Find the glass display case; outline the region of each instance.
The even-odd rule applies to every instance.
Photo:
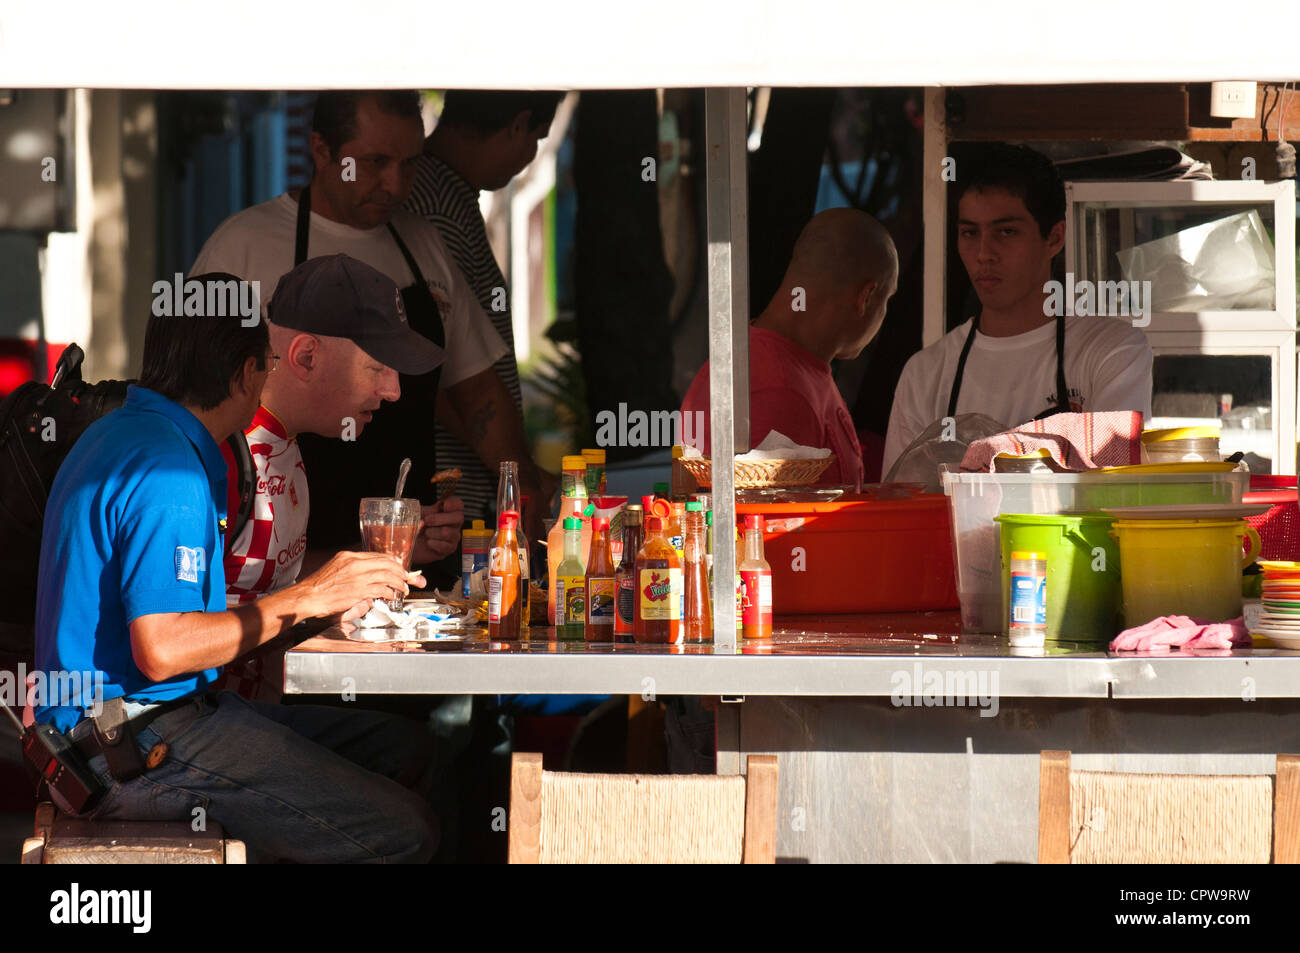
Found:
[[[1241,451],[1254,472],[1295,474],[1297,412],[1295,182],[1180,181],[1176,182],[1067,182],[1067,229],[1065,267],[1069,283],[1093,285],[1097,302],[1128,300],[1127,318],[1147,334],[1154,354],[1152,427],[1210,425],[1221,426],[1220,450],[1226,455]]]

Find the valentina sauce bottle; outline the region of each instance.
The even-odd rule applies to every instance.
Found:
[[[680,643],[682,638],[681,610],[683,578],[681,564],[672,545],[663,535],[663,519],[649,516],[646,520],[646,540],[636,557],[635,572],[637,590],[634,605],[634,640],[639,643]]]

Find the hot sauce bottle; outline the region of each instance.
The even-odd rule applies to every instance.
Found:
[[[605,517],[594,517],[592,521],[593,531],[586,569],[586,590],[587,608],[585,636],[587,642],[613,642],[613,628],[615,616],[616,583],[609,534],[609,519]]]
[[[488,581],[488,606],[489,638],[494,641],[517,641],[520,637],[524,600],[518,545],[514,535],[519,513],[509,509],[500,515],[498,531],[493,541]]]
[[[580,517],[566,517],[563,522],[563,558],[557,568],[556,598],[557,602],[556,633],[560,640],[583,640],[586,614],[586,570],[581,558],[580,541],[583,522]]]
[[[585,554],[590,538],[590,528],[589,521],[581,519],[583,511],[588,504],[585,480],[586,462],[581,456],[570,455],[563,457],[562,464],[561,503],[559,517],[547,538],[548,600],[548,619],[552,625],[563,626],[564,620],[557,604],[557,570],[563,554],[564,538],[564,523],[567,518],[578,517],[581,523],[580,551]]]
[[[704,642],[711,640],[712,628],[711,606],[708,582],[703,504],[699,502],[687,502],[685,515],[684,564],[684,638],[686,642]]]
[[[682,569],[675,551],[663,534],[663,519],[649,516],[646,520],[646,540],[636,557],[635,570],[637,587],[634,622],[634,640],[639,643],[665,643],[676,644],[681,641]]]
[[[764,518],[760,515],[745,515],[744,556],[738,567],[741,583],[742,634],[745,639],[770,639],[772,635],[772,576],[770,564],[764,559],[763,542]]]
[[[614,638],[616,642],[632,642],[635,616],[636,586],[635,560],[644,542],[642,505],[630,504],[624,510],[622,557],[616,575],[616,612],[614,624]]]

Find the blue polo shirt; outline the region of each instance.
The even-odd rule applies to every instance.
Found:
[[[51,688],[58,680],[47,673],[61,673],[63,698],[46,696],[34,712],[35,720],[66,731],[81,719],[102,676],[102,699],[122,696],[142,702],[167,701],[206,690],[219,674],[219,668],[183,675],[157,684],[144,676],[133,661],[128,625],[145,614],[226,610],[219,521],[226,517],[226,467],[217,443],[191,411],[151,390],[131,385],[124,406],[93,423],[73,446],[56,475],[44,517],[36,613],[36,663]]]

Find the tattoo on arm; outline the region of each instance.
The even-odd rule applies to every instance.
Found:
[[[467,429],[472,442],[476,445],[484,439],[488,432],[490,423],[496,416],[496,409],[495,400],[489,396],[480,404],[474,407],[466,416]]]

